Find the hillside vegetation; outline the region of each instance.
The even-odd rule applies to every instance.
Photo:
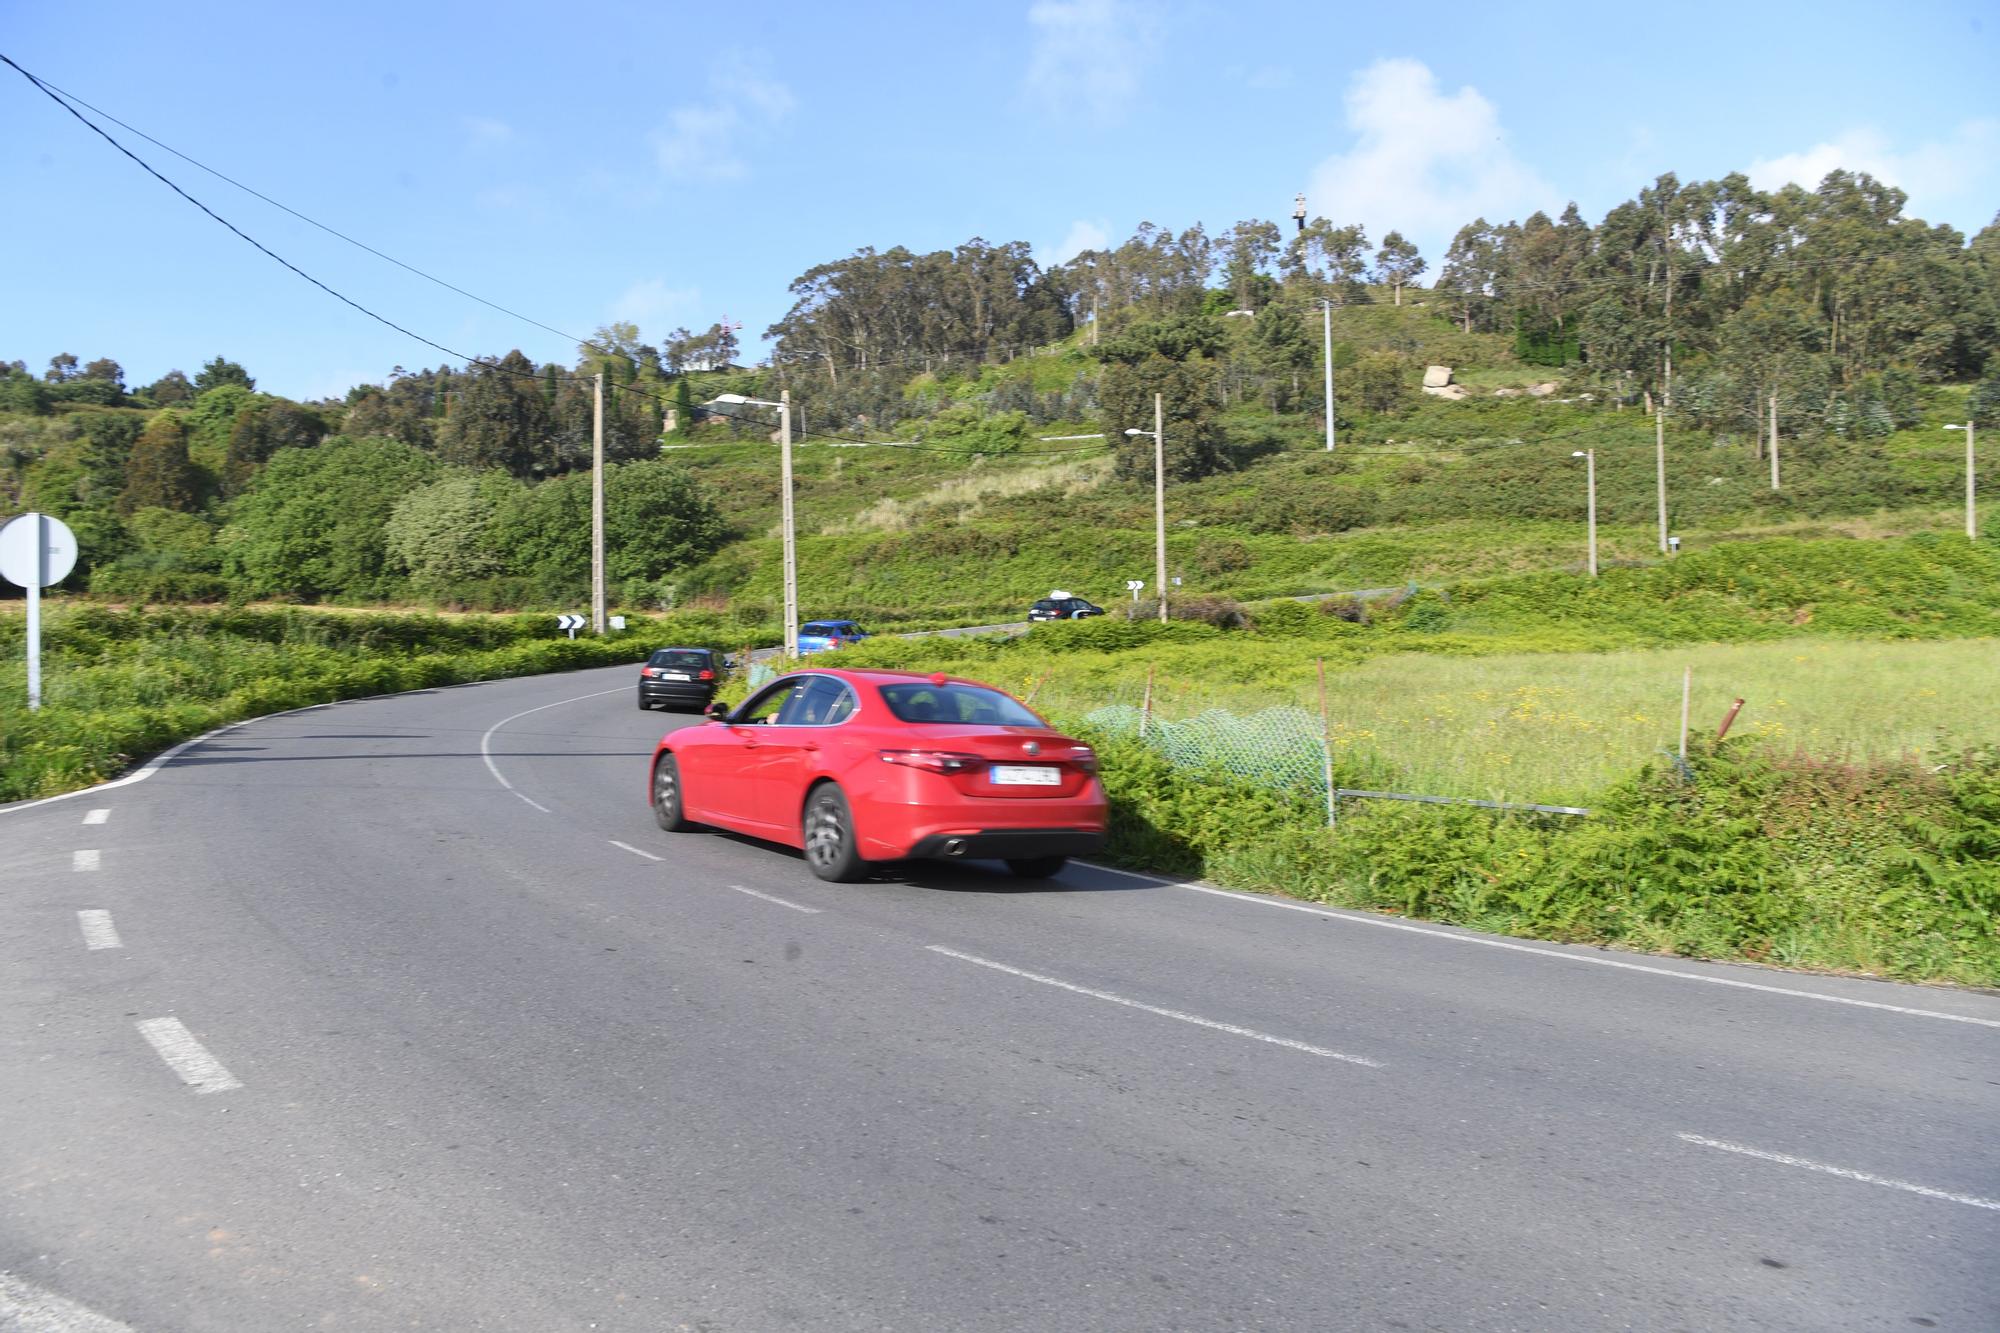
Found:
[[[897,630],[1011,618],[1058,586],[1116,613],[1007,640],[872,640],[843,660],[965,672],[1015,688],[1100,743],[1124,863],[1523,934],[1943,980],[2000,983],[2000,776],[1989,662],[2000,627],[2000,518],[1964,536],[1965,438],[1943,425],[2000,426],[2000,220],[1971,238],[1905,215],[1901,192],[1837,171],[1813,191],[1661,178],[1593,224],[1576,212],[1463,227],[1443,257],[1327,220],[1161,229],[1045,267],[1020,243],[862,250],[802,273],[762,366],[739,366],[733,332],[601,327],[568,365],[507,354],[391,376],[323,403],[275,398],[226,356],[135,388],[112,359],[0,365],[0,508],[53,512],[77,529],[84,555],[72,589],[54,600],[50,708],[21,712],[17,648],[0,667],[0,798],[75,787],[221,720],[351,694],[624,659],[671,637],[733,648],[778,638],[780,507],[776,414],[722,396],[791,401],[802,610]],[[660,617],[604,643],[553,641],[548,617],[455,620],[242,610],[249,600],[475,610],[582,609],[589,584],[591,384],[606,381],[607,566],[615,605]],[[1588,819],[1350,801],[1327,832],[1325,770],[1337,786],[1587,806]],[[1164,483],[1171,622],[1153,621],[1155,477]],[[1584,452],[1595,463],[1601,578],[1586,575]],[[1663,443],[1672,558],[1659,551],[1655,446]],[[1691,752],[1678,756],[1679,680],[1696,674]],[[1727,741],[1711,739],[1726,702],[1749,701]],[[1989,495],[2000,477],[1986,448],[1975,473]],[[224,603],[219,611],[143,610],[171,602]]]

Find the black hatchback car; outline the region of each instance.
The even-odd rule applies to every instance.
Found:
[[[1057,592],[1050,597],[1036,601],[1029,611],[1028,618],[1031,622],[1078,619],[1105,614],[1102,608],[1082,598],[1063,592]]]
[[[642,712],[655,706],[701,709],[713,699],[721,683],[726,664],[722,653],[706,648],[662,648],[653,653],[641,669],[637,690],[637,705]]]

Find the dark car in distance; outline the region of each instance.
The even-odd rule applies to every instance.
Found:
[[[702,709],[713,699],[721,682],[726,666],[723,654],[712,649],[671,647],[655,650],[642,667],[637,688],[637,704],[642,711],[655,707]]]
[[[1032,622],[1078,619],[1105,614],[1102,608],[1082,598],[1061,590],[1054,590],[1050,597],[1035,601],[1028,614],[1028,620]]]

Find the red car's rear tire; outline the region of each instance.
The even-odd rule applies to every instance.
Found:
[[[832,882],[851,882],[861,877],[866,864],[859,853],[850,807],[839,787],[828,781],[814,789],[807,799],[802,818],[803,849],[809,869],[820,879]]]

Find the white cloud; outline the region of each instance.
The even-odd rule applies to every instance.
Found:
[[[2000,156],[2000,119],[1974,119],[1961,123],[1947,138],[1899,151],[1881,131],[1863,126],[1801,151],[1752,162],[1746,173],[1758,189],[1773,190],[1789,182],[1815,190],[1829,172],[1836,169],[1866,173],[1911,195],[1911,211],[1921,216],[1927,203],[1934,205],[1976,194],[1989,194]]]
[[[1040,254],[1040,262],[1044,268],[1065,263],[1084,251],[1105,249],[1111,242],[1110,224],[1102,219],[1077,219],[1071,223],[1068,231],[1061,242],[1053,246],[1037,247]]]
[[[650,135],[657,161],[667,175],[678,179],[711,180],[740,179],[749,173],[743,154],[747,142],[767,134],[789,115],[796,103],[788,87],[757,72],[746,59],[731,57],[710,76],[710,94],[706,101],[675,106],[668,114],[666,123]]]
[[[466,116],[460,120],[467,135],[469,144],[476,149],[497,148],[511,142],[515,136],[513,128],[504,121],[488,117]]]
[[[630,321],[659,338],[661,326],[683,320],[687,311],[699,306],[700,294],[699,288],[672,288],[663,279],[653,278],[635,283],[618,296],[611,305],[610,314],[613,321]]]
[[[1142,76],[1160,46],[1156,14],[1128,0],[1037,0],[1027,11],[1034,40],[1024,88],[1031,99],[1056,114],[1077,114],[1101,126],[1117,122],[1132,108],[1142,88]]]
[[[1363,223],[1372,243],[1393,229],[1416,241],[1435,267],[1457,229],[1481,215],[1494,223],[1560,205],[1554,190],[1511,152],[1495,106],[1470,85],[1444,94],[1431,70],[1418,60],[1400,58],[1380,60],[1355,76],[1345,96],[1346,121],[1354,136],[1352,147],[1321,162],[1311,173],[1307,197],[1312,211],[1338,224]]]

